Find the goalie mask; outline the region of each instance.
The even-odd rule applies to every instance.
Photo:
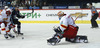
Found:
[[[56,14],[59,16],[64,16],[64,12],[60,11]]]
[[[8,16],[11,15],[11,9],[7,9],[6,12],[7,17]]]
[[[65,12],[60,11],[56,14],[59,16],[59,20],[65,15],[67,15],[63,13]]]

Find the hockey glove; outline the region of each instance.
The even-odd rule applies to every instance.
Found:
[[[22,16],[22,18],[25,18],[25,16]]]

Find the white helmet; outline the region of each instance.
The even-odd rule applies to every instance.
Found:
[[[11,9],[8,8],[6,11],[7,16],[11,15],[11,11],[12,13]]]
[[[56,14],[59,16],[63,16],[64,14],[64,12],[60,11]]]
[[[8,9],[8,6],[3,7],[6,9]]]

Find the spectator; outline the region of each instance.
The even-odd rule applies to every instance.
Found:
[[[30,6],[34,6],[34,0],[30,0]]]
[[[0,8],[2,5],[2,1],[0,0]]]
[[[30,4],[30,0],[26,0],[25,3],[26,6],[29,10]]]
[[[13,0],[11,3],[12,6],[14,7],[16,4],[16,0]]]
[[[45,2],[44,1],[43,6],[47,6],[47,2]]]
[[[25,4],[25,0],[22,0],[21,2],[21,6],[23,6],[24,8]]]
[[[1,0],[2,4],[2,6],[5,6],[6,5],[6,1],[5,0]]]

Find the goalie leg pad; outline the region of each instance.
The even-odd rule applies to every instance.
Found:
[[[64,39],[67,41],[74,43],[80,43],[85,42],[83,43],[88,43],[88,41],[87,36],[77,35],[76,37],[72,39],[66,38]]]
[[[69,25],[67,29],[65,30],[64,31],[63,37],[64,36],[66,38],[67,38],[71,39],[76,37],[78,30],[78,28],[73,26]]]

